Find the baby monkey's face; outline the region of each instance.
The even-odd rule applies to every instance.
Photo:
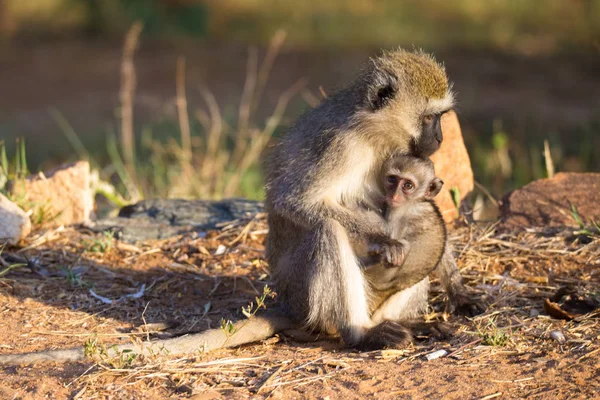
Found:
[[[397,158],[397,160],[386,168],[387,172],[383,176],[383,185],[385,196],[385,200],[388,206],[393,208],[402,206],[412,201],[420,201],[424,199],[433,199],[440,191],[443,185],[443,181],[436,177],[431,162],[419,159],[407,157]]]

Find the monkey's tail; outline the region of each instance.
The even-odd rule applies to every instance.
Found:
[[[106,346],[106,356],[110,358],[118,356],[124,352],[142,355],[154,355],[158,354],[175,355],[195,354],[199,352],[208,352],[216,349],[234,347],[266,339],[279,332],[294,328],[298,325],[288,318],[278,313],[269,313],[261,316],[255,316],[245,320],[237,321],[229,331],[220,328],[212,329],[202,332],[168,339],[116,345],[112,346]],[[62,363],[80,361],[87,359],[93,360],[95,356],[93,350],[86,351],[81,347],[68,349],[36,352],[17,354],[0,355],[0,365],[12,365],[29,364],[37,362],[53,362]]]

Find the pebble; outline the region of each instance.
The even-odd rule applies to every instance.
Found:
[[[559,343],[561,344],[565,342],[566,340],[566,339],[564,335],[561,331],[555,330],[554,330],[550,332],[550,337],[555,340]]]
[[[220,244],[215,252],[215,255],[221,255],[225,253],[226,249],[226,247],[225,246],[221,244],[221,246]]]
[[[430,353],[425,356],[428,361],[435,360],[435,359],[443,357],[447,355],[449,353],[445,350],[437,350],[437,351]]]

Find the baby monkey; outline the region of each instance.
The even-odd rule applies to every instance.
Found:
[[[401,259],[395,260],[393,264],[386,263],[375,248],[358,249],[357,255],[362,261],[366,278],[371,290],[370,311],[375,311],[392,295],[416,284],[424,279],[436,268],[444,253],[446,242],[446,228],[440,212],[433,199],[440,191],[444,182],[435,176],[434,166],[430,160],[403,155],[395,155],[385,162],[381,171],[379,183],[383,192],[382,209],[387,224],[386,228],[390,237],[403,243],[406,249]]]

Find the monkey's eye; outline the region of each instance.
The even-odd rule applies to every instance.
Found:
[[[423,123],[425,124],[429,124],[433,123],[434,117],[434,115],[432,114],[428,114],[423,117]]]
[[[402,185],[402,189],[407,192],[409,192],[415,189],[415,186],[413,182],[409,180],[406,180]]]
[[[388,175],[386,179],[387,183],[392,186],[397,186],[398,182],[398,177],[393,175]]]

